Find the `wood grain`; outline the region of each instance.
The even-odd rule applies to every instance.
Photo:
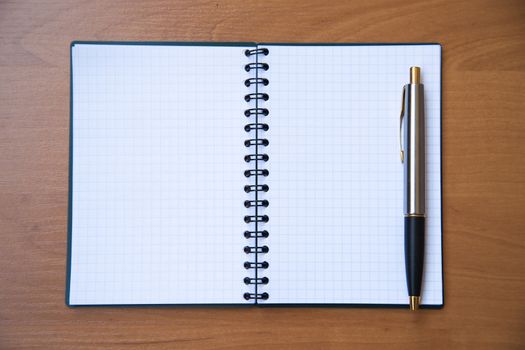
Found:
[[[0,3],[0,349],[212,349],[362,349],[390,348],[395,349],[525,349],[525,125],[525,2],[521,1],[344,1],[148,1],[4,1]],[[309,42],[439,42],[443,44],[444,64],[443,86],[445,307],[442,311],[423,311],[415,314],[402,310],[372,309],[303,308],[242,309],[230,308],[95,308],[68,309],[64,304],[67,204],[69,100],[69,43],[73,40],[131,40]]]

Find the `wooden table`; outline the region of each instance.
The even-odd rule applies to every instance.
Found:
[[[107,1],[4,1],[0,5],[0,349],[92,349],[97,348],[159,349],[306,349],[413,348],[436,349],[525,349],[525,1],[468,1],[457,3],[446,1],[259,1]],[[69,42],[73,40],[120,40],[310,42],[441,42],[444,48],[443,101],[445,309],[412,313],[406,310],[321,308],[92,308],[68,309],[64,304],[67,204],[69,100]]]

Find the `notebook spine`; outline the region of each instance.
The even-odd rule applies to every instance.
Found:
[[[265,271],[270,266],[264,257],[269,251],[269,247],[264,244],[270,233],[264,229],[264,224],[269,221],[269,216],[264,214],[264,208],[269,207],[269,201],[263,197],[270,187],[264,183],[269,173],[264,164],[269,161],[269,157],[263,150],[269,145],[269,141],[263,136],[269,128],[268,123],[262,123],[263,119],[269,115],[269,110],[264,107],[264,102],[269,99],[269,95],[263,91],[265,86],[269,85],[269,80],[262,75],[269,69],[268,63],[261,62],[269,53],[268,48],[257,48],[243,52],[250,61],[243,67],[251,76],[244,81],[244,85],[249,89],[244,98],[250,106],[243,113],[249,121],[244,128],[250,137],[243,142],[249,153],[243,159],[250,167],[244,171],[244,175],[250,182],[243,187],[250,199],[245,200],[244,205],[248,210],[249,214],[245,215],[244,220],[248,227],[244,234],[249,243],[244,248],[244,252],[247,256],[247,260],[244,264],[244,268],[248,270],[250,275],[244,278],[243,282],[251,289],[243,295],[245,300],[258,302],[269,299],[269,293],[263,291],[265,285],[269,284],[269,278],[263,275]]]

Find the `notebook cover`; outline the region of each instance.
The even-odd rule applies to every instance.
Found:
[[[247,46],[252,47],[267,45],[296,46],[383,46],[432,45],[439,45],[440,49],[440,152],[441,206],[441,250],[442,280],[442,292],[443,300],[442,304],[432,305],[420,305],[422,309],[442,309],[445,303],[444,282],[443,241],[443,156],[442,129],[443,123],[442,118],[443,94],[442,90],[443,84],[442,80],[443,74],[442,46],[438,43],[316,43],[279,43],[231,42],[173,42],[151,41],[146,42],[134,41],[73,41],[70,45],[70,116],[69,149],[68,202],[67,252],[65,302],[68,307],[195,307],[251,307],[255,306],[264,307],[296,307],[363,308],[407,308],[409,304],[352,304],[348,303],[342,304],[298,303],[298,304],[268,303],[259,304],[256,299],[254,303],[238,303],[188,304],[102,304],[76,305],[70,304],[71,255],[72,245],[72,231],[73,165],[73,72],[72,48],[77,44],[110,45],[139,45],[162,46],[194,46],[243,47]]]

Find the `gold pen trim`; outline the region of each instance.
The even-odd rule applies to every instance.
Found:
[[[427,216],[424,214],[405,214],[405,217],[423,217],[423,218]]]
[[[415,311],[419,309],[420,301],[421,301],[421,297],[419,296],[410,296],[409,299],[409,303],[410,309],[411,311]]]
[[[421,82],[420,67],[414,66],[410,68],[410,83],[413,84],[420,84]]]

